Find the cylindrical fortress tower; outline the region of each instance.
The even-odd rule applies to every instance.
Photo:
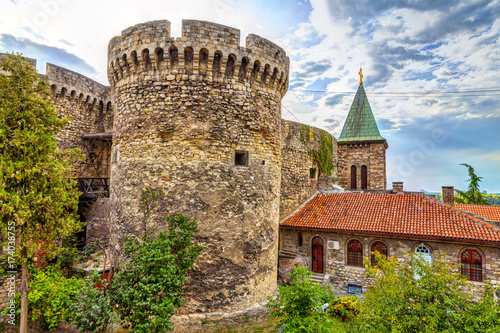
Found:
[[[204,313],[240,311],[263,303],[275,290],[276,282],[281,164],[280,130],[281,100],[288,87],[289,60],[282,48],[259,36],[249,35],[246,39],[246,47],[240,47],[240,30],[204,21],[183,20],[181,38],[170,38],[170,21],[150,21],[129,28],[110,41],[108,57],[108,76],[115,98],[111,188],[111,201],[120,201],[121,205],[115,206],[113,221],[117,233],[139,233],[142,216],[138,201],[144,188],[164,190],[163,214],[172,215],[184,212],[196,218],[200,231],[198,239],[206,248],[198,260],[186,286],[185,303],[181,313]]]

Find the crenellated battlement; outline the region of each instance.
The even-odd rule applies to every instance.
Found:
[[[108,48],[108,79],[112,86],[131,81],[153,78],[169,81],[178,80],[206,80],[216,82],[224,82],[229,80],[277,91],[282,97],[286,92],[288,85],[289,59],[283,49],[275,44],[259,36],[251,34],[246,39],[245,47],[240,46],[240,30],[210,22],[194,20],[182,20],[182,37],[174,38],[170,37],[170,22],[165,20],[142,23],[123,30],[121,36],[114,37],[110,42]]]
[[[41,78],[46,78],[51,90],[51,95],[52,99],[57,100],[59,99],[64,100],[66,99],[75,104],[85,106],[102,104],[107,106],[108,110],[111,106],[111,90],[109,86],[105,86],[81,74],[53,64],[47,63],[46,66],[46,74],[41,76]]]

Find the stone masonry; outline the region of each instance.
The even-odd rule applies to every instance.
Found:
[[[281,100],[287,89],[289,60],[280,47],[256,35],[246,37],[246,47],[239,47],[239,30],[208,22],[183,20],[181,38],[170,37],[170,22],[156,21],[136,25],[125,30],[109,42],[108,75],[115,99],[111,180],[111,201],[121,200],[122,204],[114,213],[112,223],[123,233],[136,234],[141,231],[137,222],[142,217],[138,199],[145,188],[164,191],[166,199],[162,203],[161,215],[188,214],[197,219],[199,230],[198,239],[206,248],[199,258],[186,287],[186,303],[180,313],[207,313],[236,311],[256,306],[266,301],[276,288],[278,223],[279,219],[281,167]],[[118,187],[125,189],[117,198]]]
[[[330,275],[330,281],[334,288],[339,291],[347,292],[348,285],[362,286],[365,292],[371,280],[365,276],[366,271],[365,267],[347,266],[347,243],[353,239],[360,241],[363,247],[363,257],[369,260],[371,256],[370,249],[374,241],[383,241],[388,246],[388,256],[395,257],[401,262],[409,258],[403,253],[415,251],[416,247],[423,244],[431,251],[431,257],[440,252],[446,253],[448,263],[455,265],[460,265],[460,254],[466,249],[478,250],[482,258],[483,281],[489,278],[494,286],[500,285],[500,251],[496,246],[463,243],[404,238],[358,235],[354,233],[342,233],[289,230],[281,229],[282,249],[298,253],[307,258],[312,257],[311,241],[316,236],[321,237],[325,245],[323,249],[325,273]],[[339,242],[339,249],[327,249],[328,240]],[[303,239],[303,247],[297,247],[298,232],[301,232]],[[473,282],[480,288],[484,285],[480,282]],[[310,270],[312,264],[308,262]]]
[[[346,189],[351,189],[351,166],[356,166],[357,170],[357,179],[358,189],[360,188],[361,180],[361,174],[360,170],[363,165],[367,166],[368,171],[367,178],[368,190],[386,190],[386,156],[387,142],[367,142],[345,143],[338,143],[338,185]]]

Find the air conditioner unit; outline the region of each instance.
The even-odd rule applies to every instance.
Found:
[[[340,245],[338,241],[328,241],[327,244],[327,248],[329,249],[338,250],[340,249]]]

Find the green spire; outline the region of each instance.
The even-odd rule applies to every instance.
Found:
[[[372,112],[365,92],[362,83],[359,86],[345,123],[338,142],[366,141],[369,140],[386,140],[380,134]]]

